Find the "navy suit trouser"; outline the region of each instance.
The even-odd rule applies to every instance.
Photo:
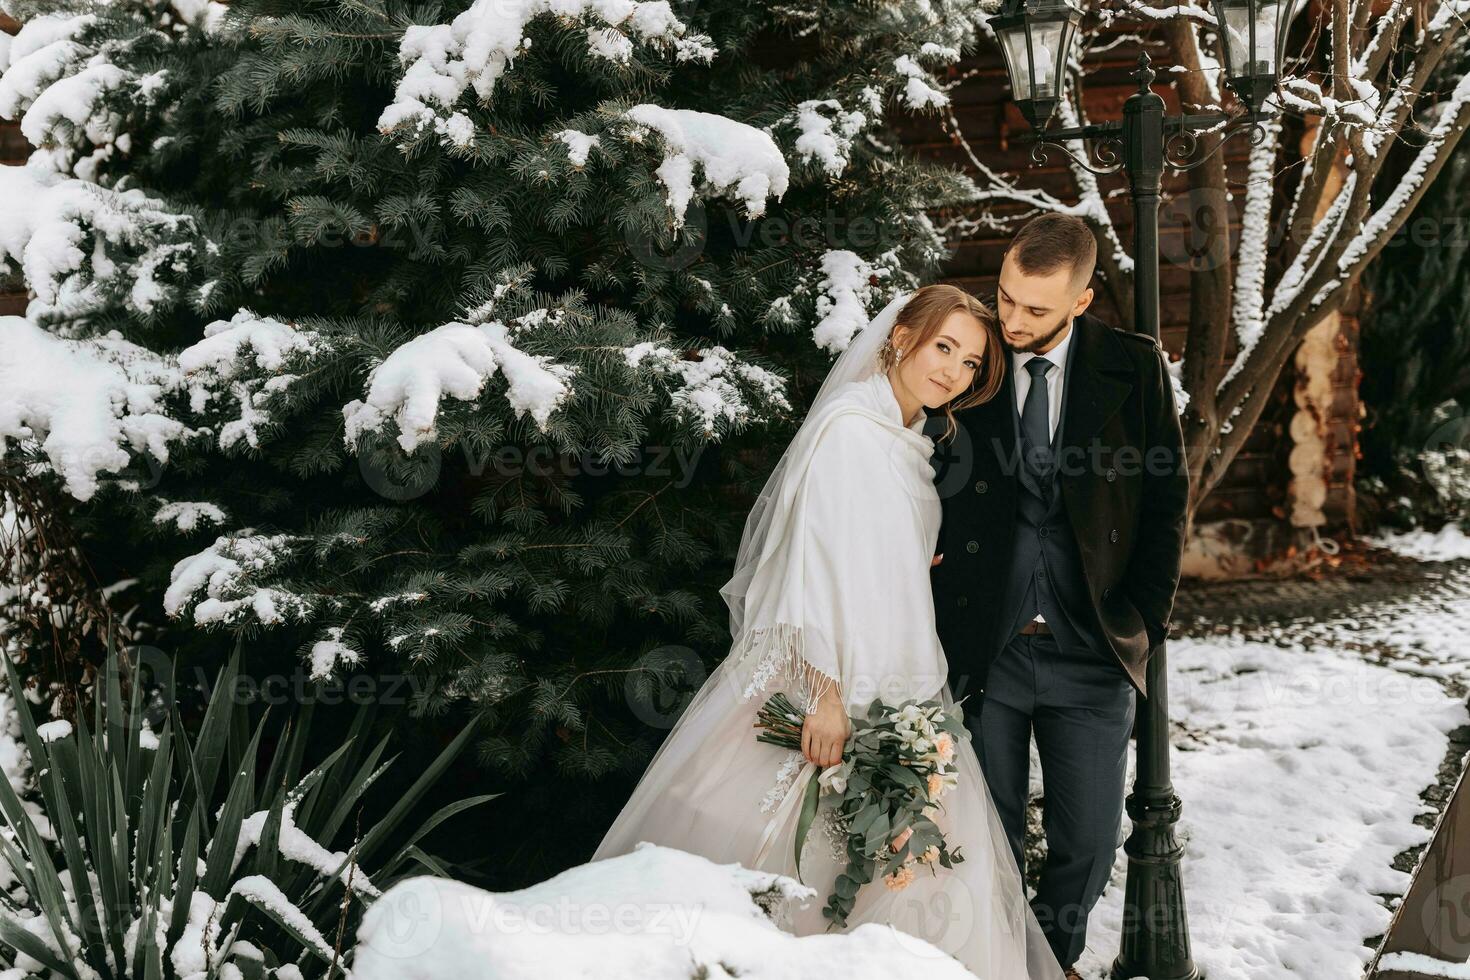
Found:
[[[1009,641],[988,670],[984,691],[967,700],[965,718],[990,791],[1019,868],[1025,873],[1024,841],[1029,782],[1030,742],[1033,731],[1039,752],[1044,792],[1044,824],[1047,852],[1032,907],[1062,967],[1072,966],[1084,950],[1088,917],[1109,878],[1120,840],[1128,750],[1135,712],[1135,691],[1119,663],[1088,648],[1064,651],[1052,634],[1017,635]]]

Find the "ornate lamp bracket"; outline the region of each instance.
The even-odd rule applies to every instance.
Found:
[[[1269,116],[1260,112],[1234,116],[1217,113],[1175,116],[1166,119],[1165,165],[1174,172],[1180,173],[1195,169],[1209,160],[1228,142],[1239,135],[1246,134],[1252,146],[1258,145],[1266,139],[1266,130],[1262,124]],[[1223,128],[1223,134],[1200,156],[1198,133]]]
[[[1042,133],[1037,139],[1030,154],[1033,162],[1043,165],[1048,161],[1047,149],[1057,149],[1064,153],[1077,164],[1095,175],[1102,176],[1120,171],[1126,165],[1122,150],[1123,132],[1119,124],[1053,130]],[[1066,146],[1066,142],[1081,142],[1085,148],[1086,157],[1080,156]]]

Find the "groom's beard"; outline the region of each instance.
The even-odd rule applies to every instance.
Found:
[[[1062,317],[1054,327],[1046,333],[1027,343],[1022,345],[1013,344],[1002,335],[1005,346],[1013,353],[1036,352],[1051,345],[1054,340],[1070,322],[1072,318],[1069,313]]]

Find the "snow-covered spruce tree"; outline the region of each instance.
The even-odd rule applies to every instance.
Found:
[[[671,713],[657,695],[729,640],[718,598],[748,501],[826,366],[892,290],[933,274],[944,248],[923,212],[969,193],[962,178],[903,159],[884,133],[884,113],[933,112],[947,101],[940,74],[975,37],[973,4],[837,2],[796,6],[716,2],[549,3],[543,0],[414,4],[369,0],[212,4],[127,0],[108,5],[12,2],[24,29],[9,47],[0,108],[46,150],[38,165],[7,175],[30,204],[3,246],[37,292],[31,317],[0,326],[0,376],[11,382],[0,416],[10,455],[70,492],[79,545],[132,636],[189,660],[218,657],[221,630],[248,631],[254,664],[309,664],[312,674],[411,672],[415,711],[475,710],[490,715],[480,758],[506,774],[537,776],[518,800],[543,808],[558,790],[552,773],[577,779],[641,771]],[[152,284],[141,297],[119,289],[131,279]]]
[[[1166,202],[1162,219],[1186,224],[1188,252],[1165,257],[1189,265],[1190,313],[1183,360],[1174,367],[1191,471],[1191,513],[1218,486],[1269,402],[1274,383],[1308,332],[1347,301],[1360,278],[1435,181],[1470,124],[1470,73],[1465,73],[1466,1],[1343,0],[1328,5],[1298,5],[1297,46],[1283,53],[1286,81],[1272,100],[1281,113],[1251,152],[1245,175],[1229,174],[1220,154],[1188,173],[1188,194]],[[1089,120],[1085,77],[1089,57],[1125,45],[1145,45],[1162,71],[1156,85],[1172,84],[1186,112],[1232,111],[1240,105],[1223,87],[1218,25],[1207,0],[1179,3],[1090,4],[1068,72],[1069,92],[1058,113],[1063,125]],[[1062,198],[1030,185],[1026,173],[1004,173],[969,152],[983,186],[953,228],[1005,226],[1016,209],[1072,212],[1087,221],[1100,241],[1099,268],[1108,297],[1126,322],[1131,318],[1133,259],[1124,244],[1130,232],[1113,221],[1126,186],[1120,177],[1100,178],[1071,162],[1075,193]],[[1373,189],[1400,140],[1414,147],[1389,195],[1374,199]],[[954,112],[946,109],[950,129],[964,148],[970,145]],[[1238,224],[1233,217],[1231,195],[1242,196]],[[1213,136],[1203,136],[1200,150],[1211,148]]]

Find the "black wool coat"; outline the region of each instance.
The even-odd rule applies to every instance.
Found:
[[[1146,669],[1149,654],[1166,635],[1180,573],[1189,486],[1181,429],[1164,351],[1147,335],[1113,329],[1088,313],[1076,318],[1058,441],[1057,484],[1078,542],[1091,602],[1113,654],[1141,695],[1147,696]],[[1008,353],[1004,386],[993,400],[955,413],[960,430],[947,442],[936,435],[935,480],[944,510],[936,551],[944,558],[931,572],[937,626],[956,697],[983,688],[987,669],[1005,643],[1002,606],[1010,569],[1019,492],[1016,397]],[[925,432],[943,433],[943,410],[933,412]]]

